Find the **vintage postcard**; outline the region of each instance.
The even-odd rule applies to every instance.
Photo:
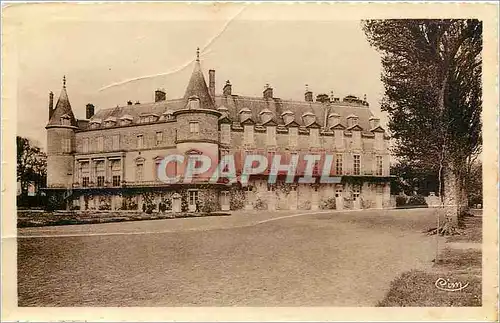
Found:
[[[18,321],[498,321],[498,3],[490,3],[142,3],[2,3],[2,321]]]

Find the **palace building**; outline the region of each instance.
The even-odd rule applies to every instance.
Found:
[[[207,86],[198,55],[183,98],[169,99],[164,89],[156,89],[152,103],[129,102],[125,105],[97,110],[90,102],[86,107],[86,119],[77,120],[73,114],[64,79],[59,98],[54,108],[52,91],[49,96],[49,120],[47,126],[47,194],[58,207],[77,210],[171,210],[175,212],[201,210],[269,209],[382,208],[390,205],[390,184],[388,138],[378,119],[371,113],[366,99],[348,96],[341,99],[331,95],[321,94],[314,98],[312,91],[306,88],[303,101],[283,100],[274,96],[272,87],[267,85],[260,97],[241,96],[233,93],[232,84],[227,80],[220,94],[215,87],[215,70],[209,70]],[[228,154],[239,156],[251,153],[286,156],[284,160],[295,154],[329,154],[335,157],[330,174],[340,177],[339,182],[324,184],[317,180],[313,183],[286,183],[279,175],[275,184],[268,184],[267,173],[251,176],[248,184],[230,183],[222,180],[212,184],[203,179],[189,183],[168,184],[158,179],[157,167],[163,157],[172,154],[209,154],[214,161]],[[314,176],[319,179],[320,174],[315,169]]]

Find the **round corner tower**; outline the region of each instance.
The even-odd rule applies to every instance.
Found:
[[[186,104],[185,108],[174,112],[177,124],[177,138],[176,143],[177,151],[181,154],[185,154],[192,151],[201,153],[210,157],[212,164],[218,164],[219,146],[219,139],[218,124],[221,113],[215,109],[214,99],[210,93],[204,78],[199,61],[197,58],[196,63],[184,96]]]
[[[49,107],[49,121],[45,128],[47,132],[47,188],[71,188],[74,169],[74,161],[73,148],[75,144],[75,131],[78,129],[76,120],[72,111],[66,90],[65,79],[63,81],[63,87],[55,108],[52,107],[53,97],[53,93],[50,94]]]

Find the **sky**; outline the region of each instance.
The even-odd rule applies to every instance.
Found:
[[[53,90],[57,101],[62,85],[62,77],[66,75],[68,95],[76,118],[85,118],[85,104],[92,103],[99,109],[124,105],[128,101],[153,102],[155,88],[165,88],[168,100],[182,97],[193,67],[197,46],[201,49],[200,58],[207,82],[209,69],[216,69],[216,92],[220,93],[226,80],[231,80],[234,95],[261,96],[265,85],[270,84],[274,89],[274,96],[284,99],[304,100],[305,83],[315,94],[333,92],[335,96],[342,97],[351,94],[361,97],[365,94],[374,114],[382,118],[383,125],[387,117],[380,112],[380,103],[383,93],[383,85],[380,80],[381,69],[380,54],[370,47],[361,28],[361,21],[336,14],[327,15],[323,7],[315,12],[288,5],[270,8],[262,6],[235,6],[140,5],[130,6],[125,4],[103,5],[52,4],[48,5],[29,5],[20,10],[16,37],[18,58],[17,97],[18,112],[17,134],[31,139],[44,148],[46,144],[45,126],[48,120],[48,93]]]

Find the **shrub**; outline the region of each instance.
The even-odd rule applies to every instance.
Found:
[[[396,196],[396,207],[398,207],[403,206],[407,204],[407,200],[406,197],[402,196],[398,196],[400,195]]]
[[[165,199],[163,205],[164,203],[164,209],[167,210],[172,210],[172,203],[171,199]]]
[[[206,200],[205,200],[201,208],[201,211],[205,213],[211,213],[215,211],[217,211],[218,207],[217,201],[214,199],[208,199]]]
[[[424,196],[420,195],[412,195],[408,200],[407,205],[412,206],[426,206],[427,208],[427,204]]]
[[[336,209],[336,199],[333,197],[328,197],[330,198],[323,199],[320,201],[319,206],[320,209]]]
[[[189,208],[189,206],[187,198],[187,192],[183,192],[181,199],[181,211],[183,212],[187,212]]]
[[[80,206],[75,204],[72,204],[70,208],[71,211],[80,210]]]
[[[106,203],[104,204],[99,205],[98,209],[101,210],[111,210],[111,205]]]
[[[243,209],[245,205],[245,196],[243,192],[238,190],[233,190],[230,195],[230,209],[232,210],[236,210]]]
[[[361,198],[361,206],[363,209],[367,209],[375,207],[374,206],[374,204],[372,200],[369,200]]]
[[[353,207],[353,202],[352,198],[346,197],[344,197],[344,201],[343,205],[344,209],[352,209]]]

